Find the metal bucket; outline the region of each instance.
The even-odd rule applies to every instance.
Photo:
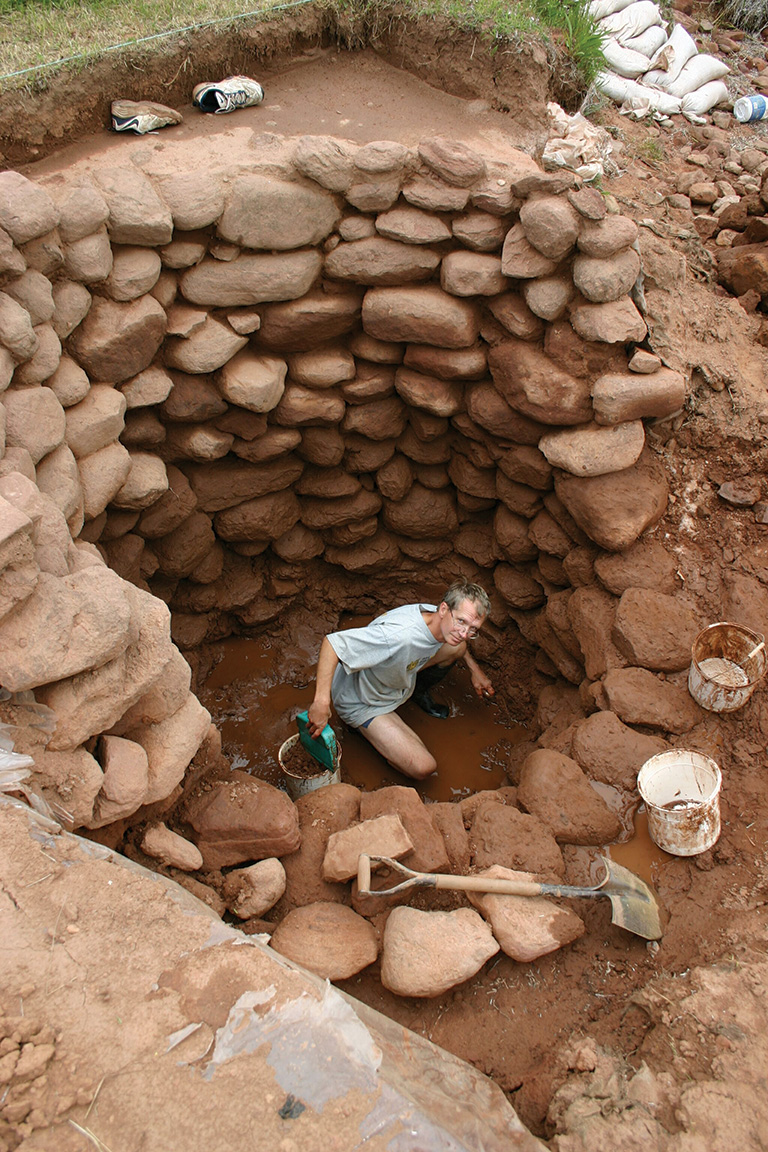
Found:
[[[641,767],[637,781],[638,789],[647,809],[649,834],[654,843],[668,853],[680,856],[693,856],[705,851],[716,843],[720,834],[719,794],[722,779],[719,767],[712,759],[695,751],[671,750],[652,757]]]
[[[336,767],[334,771],[321,768],[317,775],[306,777],[297,776],[287,769],[285,763],[285,756],[293,747],[299,739],[298,732],[287,739],[281,746],[278,753],[278,760],[283,773],[287,790],[293,800],[324,786],[341,782],[340,766],[341,750],[339,746],[337,756]]]
[[[765,641],[762,635],[740,625],[719,621],[700,633],[692,646],[692,661],[689,669],[688,684],[690,694],[705,709],[717,712],[731,712],[741,708],[746,703],[765,674],[768,663],[765,646],[754,655],[750,655],[757,646]]]

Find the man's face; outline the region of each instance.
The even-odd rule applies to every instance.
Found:
[[[465,599],[452,611],[444,601],[439,607],[444,641],[452,646],[457,646],[462,642],[475,636],[483,624],[486,618],[479,607],[470,600]]]

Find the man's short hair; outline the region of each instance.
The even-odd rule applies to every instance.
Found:
[[[491,606],[489,597],[485,590],[479,585],[465,580],[456,580],[448,589],[443,598],[449,609],[456,610],[465,599],[473,603],[485,617],[489,614]]]

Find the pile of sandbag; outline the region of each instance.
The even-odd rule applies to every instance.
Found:
[[[722,78],[731,70],[719,58],[699,52],[694,40],[682,25],[676,25],[667,37],[667,25],[653,0],[590,0],[589,10],[608,37],[604,45],[604,52],[608,68],[599,74],[596,83],[598,90],[623,107],[622,111],[643,115],[649,112],[665,115],[680,113],[695,122],[714,107],[728,99],[728,90]]]

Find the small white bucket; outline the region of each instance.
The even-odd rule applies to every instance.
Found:
[[[718,622],[703,630],[694,641],[688,679],[689,694],[705,709],[716,712],[733,712],[746,704],[765,674],[768,661],[765,646],[755,651],[764,641],[763,636],[743,626],[725,622]]]
[[[340,766],[341,750],[337,744],[337,756],[336,767],[334,771],[320,768],[318,774],[308,777],[298,776],[286,768],[285,761],[286,754],[290,751],[299,739],[298,732],[286,740],[281,746],[278,753],[278,760],[284,776],[287,790],[293,800],[324,786],[341,782]]]
[[[704,852],[716,843],[720,834],[719,795],[722,779],[719,767],[712,759],[695,751],[671,750],[652,757],[641,767],[637,781],[638,790],[647,808],[649,834],[654,843],[668,853],[679,856],[692,856]]]

